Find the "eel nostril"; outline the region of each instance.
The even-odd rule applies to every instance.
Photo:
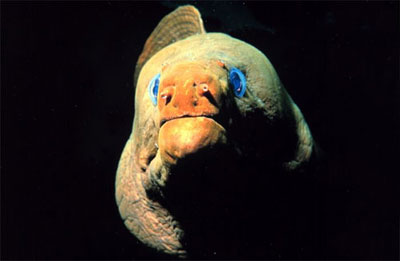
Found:
[[[160,96],[161,99],[164,100],[164,105],[167,105],[171,100],[171,94],[168,92],[163,92],[165,93],[161,93]]]
[[[199,90],[198,91],[200,95],[205,95],[209,90],[209,88],[207,84],[204,83],[199,86]]]

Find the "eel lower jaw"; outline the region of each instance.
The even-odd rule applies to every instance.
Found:
[[[226,133],[225,128],[212,118],[205,116],[191,116],[189,117],[181,117],[172,119],[165,122],[161,127],[159,132],[158,141],[160,155],[165,164],[170,165],[176,165],[178,161],[190,155],[196,154],[199,151],[211,148],[218,144],[223,144],[227,142]]]
[[[178,118],[174,118],[164,122],[163,126],[160,129],[157,144],[158,148],[155,156],[148,164],[146,168],[147,170],[143,177],[146,190],[153,191],[159,193],[159,189],[165,187],[170,177],[172,170],[182,163],[197,156],[204,158],[204,152],[211,150],[216,146],[227,142],[226,133],[225,129],[216,121],[210,116],[186,116]]]

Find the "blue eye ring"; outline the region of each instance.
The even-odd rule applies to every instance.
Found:
[[[232,84],[234,93],[238,98],[242,98],[243,97],[246,90],[246,78],[244,74],[238,69],[234,67],[230,70],[229,77],[230,83]]]
[[[148,86],[149,95],[152,102],[155,107],[157,104],[158,89],[159,87],[160,74],[157,74],[157,75],[153,77]]]

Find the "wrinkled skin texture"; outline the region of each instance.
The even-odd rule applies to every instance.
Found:
[[[154,55],[143,67],[138,78],[135,100],[135,117],[132,133],[121,156],[116,179],[116,199],[121,215],[128,229],[143,243],[164,253],[184,257],[195,257],[200,253],[215,255],[222,253],[222,258],[244,256],[239,248],[246,248],[247,254],[252,253],[257,257],[263,256],[257,252],[265,248],[263,239],[268,232],[260,222],[264,208],[268,208],[268,189],[272,175],[283,170],[295,170],[308,162],[313,151],[313,143],[310,131],[300,111],[284,89],[271,63],[260,51],[248,44],[220,33],[209,33],[191,36],[166,47]],[[243,98],[239,99],[233,95],[229,82],[229,70],[232,66],[240,69],[246,76],[248,88]],[[157,106],[152,105],[147,87],[152,78],[161,72]],[[217,247],[219,242],[225,242],[223,247]]]
[[[225,75],[225,71],[216,64],[211,63],[210,68],[205,64],[194,62],[184,62],[176,65],[168,66],[162,72],[164,77],[159,90],[159,96],[158,109],[160,114],[159,118],[160,129],[158,141],[162,160],[167,164],[176,164],[176,159],[183,158],[189,154],[195,153],[200,149],[211,146],[226,141],[225,129],[214,120],[210,118],[218,115],[223,102],[222,97],[226,95],[228,88]]]

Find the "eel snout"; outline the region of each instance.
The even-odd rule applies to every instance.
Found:
[[[163,71],[159,89],[158,103],[160,132],[159,130],[158,141],[160,154],[162,161],[170,165],[175,165],[177,160],[197,152],[202,149],[214,146],[218,143],[226,144],[226,132],[224,128],[217,120],[219,116],[226,90],[227,82],[220,79],[226,79],[226,71],[216,63],[212,62],[184,62],[178,64],[169,66]]]
[[[172,65],[163,71],[159,89],[158,104],[158,109],[160,113],[160,127],[167,121],[172,119],[179,118],[186,116],[211,116],[219,114],[222,104],[227,82],[219,79],[226,77],[226,72],[219,66],[215,63],[208,64],[193,62],[184,62],[176,65]]]

